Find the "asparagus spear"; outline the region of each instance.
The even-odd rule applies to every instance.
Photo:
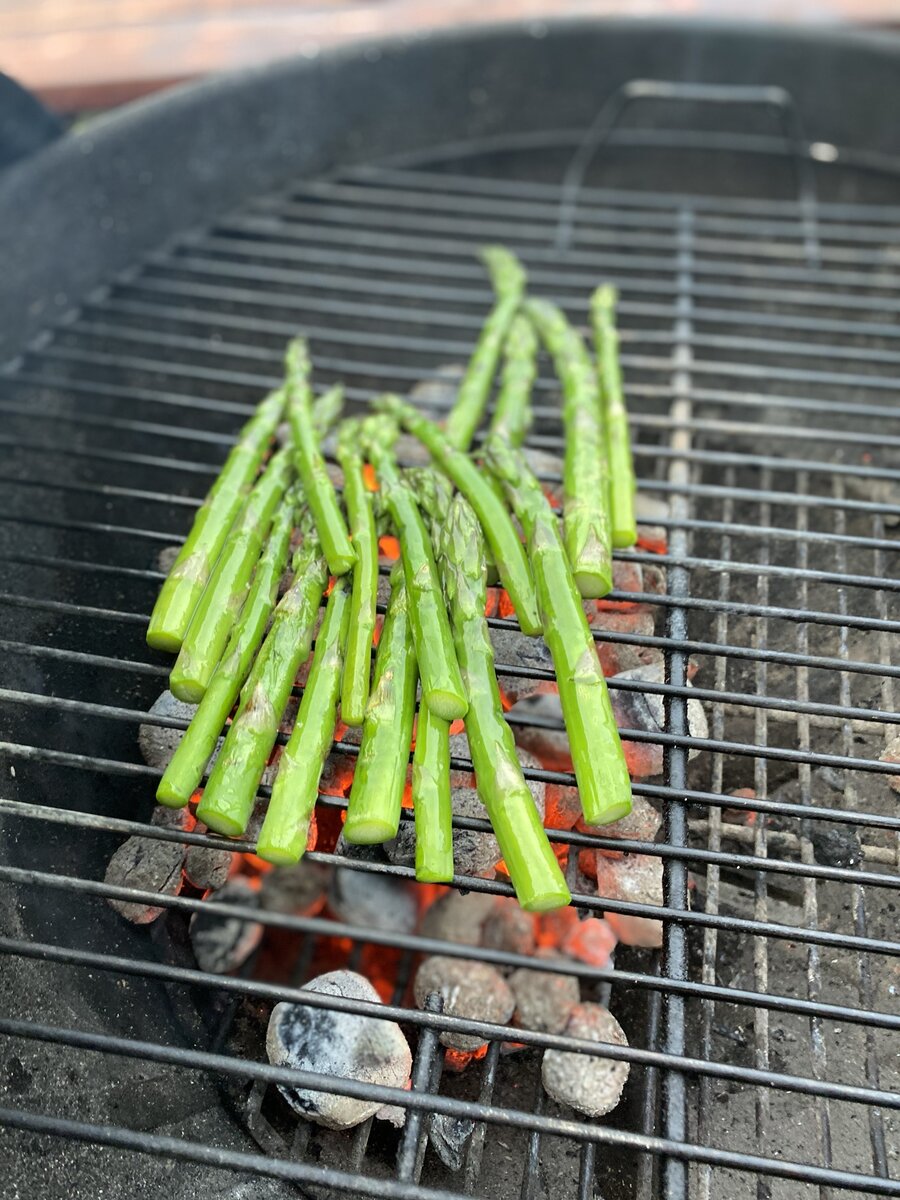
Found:
[[[309,381],[311,367],[305,341],[299,337],[290,342],[286,356],[288,408],[298,471],[309,506],[313,514],[330,573],[339,576],[349,571],[355,560],[355,553],[349,538],[334,486],[328,474],[312,418],[312,394]]]
[[[510,325],[521,303],[525,288],[526,276],[524,269],[516,257],[502,246],[489,246],[482,249],[480,256],[490,274],[495,295],[495,303],[485,322],[446,423],[446,432],[451,444],[462,450],[467,450],[482,417],[496,372],[502,346]]]
[[[230,632],[244,604],[259,557],[275,512],[283,497],[292,475],[291,455],[287,449],[276,454],[252,490],[234,526],[197,607],[170,675],[170,689],[179,699],[196,703],[201,700],[225,648]]]
[[[166,769],[157,789],[157,800],[164,805],[177,808],[186,805],[199,784],[220,733],[237,697],[265,631],[266,624],[276,600],[278,585],[286,562],[298,497],[293,493],[276,515],[265,551],[258,565],[248,597],[224,655],[194,716]]]
[[[591,306],[596,352],[599,367],[601,400],[604,413],[604,432],[611,484],[610,507],[613,546],[617,548],[631,547],[636,542],[635,497],[636,483],[631,450],[627,411],[625,407],[619,353],[619,339],[615,323],[616,289],[608,284],[599,287],[593,294]]]
[[[154,606],[146,634],[148,644],[155,649],[176,653],[180,650],[186,631],[233,523],[244,501],[285,407],[285,396],[280,390],[270,394],[261,402],[252,418],[246,423],[203,504],[196,514],[192,527],[162,588]]]
[[[377,650],[372,688],[364,722],[362,740],[351,789],[343,835],[348,842],[359,844],[381,843],[396,836],[399,825],[415,711],[417,672],[413,642],[410,603],[402,564],[397,563],[391,573],[391,594]]]
[[[465,453],[454,448],[438,427],[396,396],[383,396],[375,403],[398,420],[425,445],[429,452],[474,507],[490,545],[501,579],[515,608],[519,623],[524,633],[534,636],[540,633],[541,627],[533,581],[526,554],[507,507],[488,480]]]
[[[531,425],[531,394],[537,371],[537,356],[538,344],[533,325],[522,313],[512,320],[504,348],[504,365],[501,383],[490,428],[491,432],[501,437],[514,447],[521,446]]]
[[[580,593],[585,597],[603,597],[612,587],[612,564],[609,510],[609,480],[596,375],[586,345],[560,309],[546,301],[532,300],[525,306],[554,361],[563,392],[563,414],[565,442],[563,525],[566,549]]]
[[[467,703],[452,638],[431,542],[411,487],[402,477],[392,451],[392,445],[396,435],[396,425],[388,417],[373,417],[366,422],[366,434],[369,456],[379,481],[384,501],[398,532],[403,567],[409,599],[410,617],[424,701],[437,715],[449,720],[464,716]]]
[[[243,833],[251,814],[260,778],[276,740],[278,727],[299,668],[308,657],[322,595],[329,577],[311,513],[305,509],[298,522],[303,539],[293,559],[294,581],[276,609],[270,629],[241,693],[241,704],[208,780],[196,815],[214,831],[233,836]]]
[[[552,509],[520,452],[507,447],[499,438],[490,437],[486,446],[488,464],[500,479],[525,532],[531,556],[546,642],[552,656],[585,822],[593,827],[624,818],[631,810],[631,785],[610,700],[579,594]]]
[[[453,621],[454,639],[471,703],[465,721],[479,795],[486,808],[520,904],[528,911],[544,911],[567,904],[571,898],[558,862],[548,841],[518,759],[513,735],[504,717],[485,615],[485,570],[482,533],[475,513],[464,497],[457,495],[450,504],[441,544],[441,568]]]
[[[344,580],[337,579],[330,594],[324,618],[316,639],[314,657],[293,730],[282,756],[257,845],[257,853],[265,860],[278,864],[296,863],[305,851],[308,839],[310,818],[315,806],[322,769],[333,739],[343,664],[343,654],[351,611],[350,592]]]
[[[342,426],[337,445],[337,457],[344,473],[344,495],[356,557],[353,569],[353,583],[349,632],[347,641],[341,703],[341,717],[349,726],[359,726],[363,724],[369,692],[372,644],[375,625],[378,575],[378,546],[372,498],[364,482],[362,457],[359,451],[360,425],[359,421],[348,421]]]
[[[449,722],[436,715],[423,702],[418,711],[412,773],[412,789],[416,842],[416,878],[424,882],[451,882],[454,872],[450,767]],[[421,506],[428,517],[433,544],[438,545],[442,525],[446,520],[454,488],[446,476],[430,468],[419,468],[405,472],[415,490]]]

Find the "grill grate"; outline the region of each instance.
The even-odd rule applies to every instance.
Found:
[[[131,834],[243,852],[253,846],[144,824],[156,773],[137,759],[135,726],[184,724],[145,713],[166,669],[143,645],[142,625],[161,575],[152,567],[157,550],[177,538],[259,391],[276,383],[283,339],[301,326],[312,340],[320,387],[342,378],[353,402],[434,376],[441,364],[466,359],[490,298],[472,249],[499,237],[524,257],[533,286],[580,319],[589,288],[600,276],[616,281],[640,488],[669,501],[667,554],[621,553],[617,558],[667,567],[666,594],[612,593],[655,607],[656,635],[602,634],[610,644],[654,646],[665,653],[666,683],[638,686],[665,699],[665,733],[625,732],[629,740],[664,746],[664,779],[634,787],[665,807],[664,841],[652,846],[549,830],[572,848],[636,849],[664,860],[663,907],[574,896],[579,911],[659,917],[667,931],[660,959],[600,969],[572,961],[569,971],[620,1007],[639,997],[647,1018],[631,1046],[603,1052],[629,1061],[644,1103],[603,1125],[571,1117],[545,1100],[532,1054],[515,1105],[496,1099],[503,1041],[574,1048],[573,1040],[403,1008],[401,977],[393,1005],[377,1010],[419,1034],[406,1126],[391,1173],[373,1173],[369,1123],[359,1129],[342,1170],[308,1160],[302,1134],[290,1145],[263,1118],[266,1086],[309,1079],[224,1052],[237,1004],[295,999],[319,936],[402,950],[407,973],[416,953],[429,951],[542,970],[540,959],[223,904],[216,911],[290,933],[303,948],[292,985],[210,974],[154,955],[116,952],[41,920],[0,942],[15,960],[167,984],[175,992],[219,997],[226,1017],[209,1043],[184,1047],[98,1030],[0,1018],[0,1031],[17,1046],[39,1042],[222,1076],[239,1090],[265,1155],[62,1115],[9,1104],[0,1114],[7,1126],[345,1192],[435,1200],[499,1190],[483,1159],[492,1138],[519,1137],[513,1194],[540,1195],[540,1160],[556,1138],[578,1150],[578,1167],[551,1194],[628,1196],[773,1197],[900,1194],[888,1157],[897,1151],[898,1070],[889,1052],[900,1023],[889,972],[898,953],[891,895],[900,885],[897,817],[877,753],[894,734],[898,573],[892,569],[900,507],[900,410],[893,403],[899,358],[896,208],[635,192],[623,187],[582,189],[568,247],[556,245],[560,187],[491,176],[478,156],[472,168],[364,167],[266,198],[157,252],[87,301],[0,376],[6,462],[0,543],[11,581],[0,599],[9,790],[0,807],[7,838],[0,881],[58,912],[73,904],[86,922],[111,896],[146,901],[183,916],[202,906],[189,896],[162,897],[99,882],[103,866],[58,852],[27,863],[14,852],[41,828],[60,831],[59,848],[90,834],[110,846]],[[432,1113],[476,1121],[463,1175],[419,1183]],[[451,1028],[492,1040],[473,1094],[463,1098],[441,1075],[436,1033]],[[537,387],[535,448],[561,452],[554,384],[546,374]],[[820,826],[860,836],[859,857],[847,864],[816,860]],[[315,853],[309,859],[409,879],[409,869]],[[688,695],[709,707],[709,737],[689,735]],[[375,1096],[379,1089],[314,1077],[318,1090]],[[304,994],[303,1002],[368,1013],[364,1002]],[[509,895],[503,883],[459,877],[458,887]],[[570,785],[566,772],[531,769],[527,777]],[[690,656],[702,664],[696,687],[687,688]],[[507,663],[501,673],[551,678]],[[458,818],[459,829],[485,830],[485,822]]]

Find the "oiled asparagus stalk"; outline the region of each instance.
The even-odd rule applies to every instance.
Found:
[[[276,608],[272,624],[242,691],[240,708],[214,766],[196,813],[214,831],[235,837],[246,829],[262,774],[275,743],[280,722],[299,668],[307,660],[328,572],[311,514],[306,509],[298,522],[303,538],[294,558],[294,582]]]
[[[537,360],[538,342],[533,325],[524,314],[519,314],[512,321],[504,347],[504,364],[501,384],[489,430],[514,447],[522,446],[532,421],[531,398],[533,386],[537,373]]]
[[[349,571],[355,560],[355,552],[351,544],[336,492],[322,455],[312,415],[311,367],[305,341],[299,337],[290,342],[286,356],[286,388],[288,395],[288,410],[296,457],[296,465],[303,487],[306,500],[313,514],[325,557],[332,575],[341,575]]]
[[[372,643],[375,626],[378,572],[378,543],[372,497],[365,484],[360,446],[361,429],[359,421],[348,421],[341,427],[337,447],[337,457],[344,473],[344,496],[356,559],[353,568],[352,596],[341,699],[341,718],[348,726],[362,726],[364,719],[370,684]]]
[[[366,713],[361,744],[348,803],[348,813],[342,832],[347,842],[360,844],[382,843],[396,836],[399,826],[415,712],[417,673],[408,596],[402,564],[397,563],[391,573],[391,594],[376,654],[373,682]]]
[[[548,840],[518,760],[512,731],[504,719],[485,613],[485,571],[482,536],[477,517],[464,497],[456,495],[450,505],[441,543],[441,566],[453,623],[454,638],[470,702],[465,722],[478,792],[486,808],[520,904],[528,911],[544,911],[566,905],[571,898],[558,862]]]
[[[375,404],[400,422],[422,442],[437,463],[469,501],[475,510],[489,543],[501,580],[511,599],[523,632],[532,636],[540,634],[541,626],[532,576],[524,548],[506,505],[486,477],[465,453],[455,449],[439,428],[411,406],[395,396],[382,396]]]
[[[333,739],[344,658],[343,653],[351,610],[350,592],[345,580],[338,578],[332,589],[322,624],[317,635],[313,661],[292,733],[281,757],[271,796],[257,844],[257,853],[262,858],[276,864],[296,863],[306,850],[310,821],[317,800],[319,779]]]
[[[290,451],[283,450],[276,453],[252,490],[232,530],[197,607],[170,675],[170,689],[180,699],[194,703],[201,701],[224,650],[233,626],[240,613],[249,590],[253,574],[275,513],[282,500],[293,473]]]
[[[402,476],[393,454],[392,446],[396,435],[396,426],[388,417],[371,417],[366,423],[366,440],[369,457],[378,478],[384,502],[394,523],[399,539],[416,654],[424,701],[438,716],[451,720],[464,716],[467,705],[430,538],[420,512],[412,489]]]
[[[562,311],[547,301],[530,299],[525,308],[553,358],[563,393],[563,419],[565,430],[563,525],[566,551],[581,595],[587,598],[603,597],[612,588],[612,556],[609,514],[609,479],[597,381],[591,357],[580,335],[570,324]]]
[[[192,527],[160,592],[153,609],[146,635],[148,644],[153,648],[174,653],[179,651],[195,610],[236,517],[242,506],[285,408],[284,392],[280,390],[270,394],[261,402],[252,418],[246,423],[203,504],[196,514]]]
[[[599,287],[592,296],[591,310],[600,383],[600,393],[604,416],[604,432],[610,479],[610,512],[613,547],[620,548],[633,546],[637,539],[635,512],[636,482],[632,457],[627,411],[625,404],[619,353],[619,338],[615,323],[616,289],[607,283]]]
[[[467,450],[482,418],[496,372],[504,339],[522,300],[526,282],[526,274],[519,260],[503,246],[487,246],[481,252],[481,257],[490,274],[495,295],[495,303],[485,322],[446,423],[446,432],[451,444],[462,450]]]
[[[249,593],[224,655],[190,724],[167,767],[157,788],[157,801],[171,807],[184,807],[195,792],[227,718],[231,711],[264,634],[269,616],[275,604],[279,582],[286,563],[298,496],[293,492],[276,515],[264,553],[257,567]]]
[[[555,517],[539,483],[520,453],[493,436],[486,445],[487,462],[503,485],[527,536],[544,630],[544,638],[551,653],[585,821],[592,826],[610,823],[628,814],[631,809],[631,784],[605,681]]]

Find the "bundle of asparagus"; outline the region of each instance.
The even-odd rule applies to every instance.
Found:
[[[552,656],[585,819],[592,826],[618,820],[631,809],[630,783],[600,665],[580,600],[610,590],[612,549],[635,541],[634,482],[615,326],[616,291],[606,284],[595,291],[590,307],[597,361],[558,307],[526,296],[526,272],[509,250],[491,246],[482,253],[496,297],[443,430],[398,396],[380,396],[373,415],[340,423],[334,447],[344,483],[339,497],[323,457],[321,439],[340,414],[340,388],[313,401],[310,358],[302,338],[287,347],[284,386],[266,397],[245,427],[200,511],[153,610],[147,637],[150,646],[178,654],[169,682],[174,693],[199,705],[158,786],[158,801],[177,808],[195,796],[232,709],[237,707],[198,803],[197,817],[225,836],[244,835],[301,666],[315,653],[290,735],[282,751],[256,849],[272,863],[295,863],[305,851],[322,768],[332,743],[337,718],[363,729],[343,833],[349,842],[383,842],[397,835],[411,747],[417,878],[448,883],[454,874],[449,739],[451,721],[464,720],[478,788],[521,905],[536,912],[569,903],[569,892],[532,800],[503,711],[485,617],[485,580],[494,571],[511,600],[523,633],[543,636]],[[523,454],[540,341],[550,351],[562,389],[566,447],[562,530]],[[378,574],[378,532],[385,521],[400,545],[373,668]],[[423,443],[432,465],[404,472],[393,453],[400,425]],[[490,429],[479,452],[469,452],[499,369],[501,380]],[[279,604],[274,603],[293,537],[292,580]],[[292,444],[269,455],[277,426],[287,418]],[[328,600],[318,633],[316,625],[324,595]]]

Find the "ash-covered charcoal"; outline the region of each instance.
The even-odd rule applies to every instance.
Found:
[[[516,1023],[523,1028],[540,1032],[559,1033],[564,1029],[574,1008],[580,1003],[579,983],[576,977],[560,973],[540,971],[521,967],[510,975],[508,981],[515,1000]]]
[[[217,915],[214,910],[219,905],[228,904],[255,909],[259,907],[259,897],[257,892],[244,878],[236,877],[207,899],[203,907],[192,917],[189,928],[191,944],[199,967],[205,971],[217,974],[228,974],[240,968],[257,948],[263,936],[264,928],[260,923],[229,916]]]
[[[641,841],[650,843],[654,841],[661,825],[662,817],[656,808],[647,800],[640,796],[632,796],[632,812],[620,820],[601,827],[588,827],[580,817],[576,825],[580,831],[606,838]],[[603,852],[606,856],[616,855],[615,851],[607,850]]]
[[[406,933],[411,933],[417,924],[418,908],[414,891],[405,881],[382,875],[345,868],[336,868],[333,874],[328,892],[328,905],[341,921],[366,929]]]
[[[419,382],[410,390],[410,398],[420,410],[426,411],[431,418],[439,422],[444,419],[455,402],[459,385],[465,373],[466,364],[458,363],[438,365],[432,377]],[[426,453],[426,461],[430,460]]]
[[[431,1144],[439,1158],[449,1170],[455,1172],[460,1170],[464,1164],[467,1146],[476,1125],[471,1120],[452,1117],[444,1114],[433,1114],[429,1119],[429,1134]]]
[[[590,1117],[600,1117],[612,1111],[618,1104],[630,1070],[629,1063],[582,1053],[547,1049],[544,1054],[542,1065],[542,1082],[547,1093],[559,1103],[567,1105]],[[629,1045],[622,1028],[608,1010],[599,1004],[586,1003],[575,1006],[564,1029],[566,1036],[623,1046]]]
[[[182,546],[176,545],[163,547],[158,553],[156,563],[158,571],[162,574],[167,576],[171,572]]]
[[[503,1024],[509,1021],[515,1006],[514,997],[507,983],[495,968],[480,962],[440,956],[425,959],[418,970],[414,985],[415,1000],[420,1008],[424,1008],[427,996],[432,993],[438,993],[443,999],[443,1013],[476,1021]],[[474,1051],[484,1044],[482,1038],[445,1030],[439,1037],[443,1046],[462,1051]]]
[[[183,736],[183,729],[151,724],[141,724],[138,733],[138,741],[142,756],[148,765],[161,771],[165,769]],[[160,694],[151,706],[149,711],[151,715],[177,719],[189,724],[198,706],[178,700],[170,691],[166,690]]]
[[[636,729],[656,734],[663,731],[665,724],[663,695],[611,687],[610,694],[617,724],[620,729]],[[631,776],[640,778],[660,774],[663,769],[663,748],[660,744],[630,742],[622,739]],[[614,680],[642,683],[659,684],[664,683],[664,668],[662,663],[656,663],[631,670],[620,672]],[[705,712],[698,700],[690,699],[687,706],[689,733],[692,738],[703,739],[708,738],[708,725]],[[695,759],[701,750],[694,748],[689,751],[689,759]]]
[[[498,671],[498,683],[502,692],[512,704],[536,694],[540,688],[545,688],[548,680],[499,672],[503,665],[517,666],[528,672],[530,677],[535,671],[553,671],[552,657],[543,639],[526,636],[517,629],[491,628],[489,632]]]
[[[216,891],[223,887],[228,880],[234,865],[234,855],[232,851],[192,844],[187,847],[184,865],[184,872],[191,884],[202,890]],[[209,832],[204,825],[197,824],[196,833]]]
[[[169,896],[178,895],[183,881],[182,867],[186,848],[179,843],[143,837],[130,837],[113,854],[106,869],[105,882],[111,886],[131,888]],[[129,922],[136,924],[148,924],[156,920],[163,911],[162,907],[117,899],[109,899],[110,906]]]
[[[270,1063],[366,1083],[398,1088],[406,1087],[410,1077],[412,1058],[409,1046],[399,1026],[392,1021],[305,1005],[282,1002],[273,1009],[268,1026],[266,1048]],[[381,1101],[364,1100],[307,1089],[296,1089],[279,1086],[279,1090],[294,1110],[311,1121],[336,1130],[353,1128],[378,1112],[382,1106]],[[303,986],[305,991],[381,1004],[379,994],[367,979],[353,971],[341,970],[321,975]]]
[[[662,859],[653,855],[624,854],[613,857],[600,850],[596,856],[597,883],[598,895],[602,898],[659,906],[663,904],[663,874]],[[620,941],[629,945],[657,948],[662,945],[662,922],[653,918],[625,915],[609,912],[604,916]]]
[[[151,816],[150,824],[158,827],[187,832],[194,830],[195,826],[195,819],[189,807],[185,806],[181,808],[172,808],[162,805],[156,805]]]
[[[481,935],[482,945],[488,948],[524,955],[532,954],[535,947],[535,927],[533,918],[521,908],[517,900],[510,897],[497,897],[482,926]]]
[[[560,504],[562,497],[562,480],[564,465],[562,458],[547,451],[532,446],[524,445],[522,451],[527,463],[532,471],[542,483],[552,503]]]
[[[464,895],[454,891],[448,891],[427,908],[423,916],[419,932],[424,937],[461,944],[480,945],[483,923],[493,907],[495,897],[485,893],[471,892]]]
[[[330,874],[328,867],[302,859],[297,865],[279,867],[266,873],[263,877],[259,896],[261,908],[266,911],[307,915],[316,912],[324,905]]]

